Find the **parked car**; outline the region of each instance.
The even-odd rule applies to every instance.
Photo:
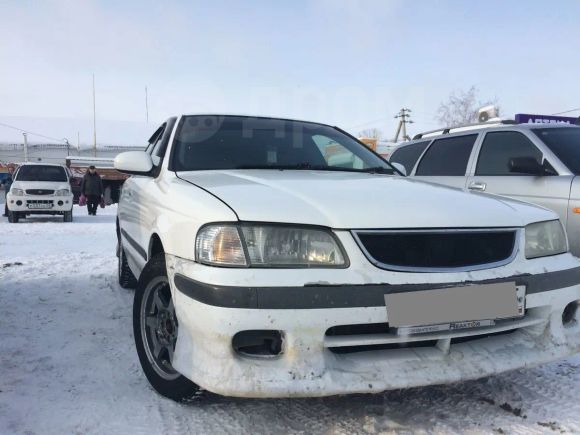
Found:
[[[572,253],[580,257],[580,168],[580,127],[566,124],[529,124],[497,123],[489,125],[479,125],[466,128],[450,129],[447,134],[440,131],[425,135],[419,135],[417,139],[398,147],[389,160],[403,165],[409,175],[422,180],[470,190],[506,196],[540,205],[555,211],[567,229]]]
[[[134,338],[142,368],[151,385],[161,394],[178,401],[196,394],[201,388],[227,396],[258,397],[320,396],[371,392],[472,379],[559,359],[580,351],[580,327],[577,310],[580,299],[580,260],[569,254],[565,231],[555,212],[520,202],[452,189],[404,178],[390,165],[350,135],[335,127],[315,123],[272,118],[192,115],[168,119],[154,134],[147,151],[122,153],[115,158],[115,169],[132,175],[122,187],[117,223],[120,286],[136,288],[133,310]]]
[[[70,181],[70,175],[65,166],[53,164],[25,163],[19,166],[15,174],[13,183],[7,196],[8,218],[10,223],[18,223],[19,219],[38,214],[49,215],[62,215],[64,222],[73,222],[73,199]]]

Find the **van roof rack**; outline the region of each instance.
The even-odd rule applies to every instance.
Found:
[[[506,124],[517,124],[516,121],[507,119],[505,120],[496,120],[480,123],[471,123],[454,126],[452,127],[440,128],[424,132],[417,134],[413,137],[413,140],[421,139],[426,135],[437,133],[443,135],[452,133],[456,129],[464,128],[469,127],[478,127],[499,125]]]

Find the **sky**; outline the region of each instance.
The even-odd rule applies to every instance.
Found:
[[[145,127],[152,132],[167,117],[182,113],[234,113],[289,117],[333,124],[355,133],[368,128],[380,128],[387,139],[393,136],[397,125],[394,117],[401,107],[411,108],[414,124],[409,127],[411,134],[439,127],[435,117],[439,105],[452,92],[477,87],[481,100],[497,99],[505,116],[523,112],[549,114],[580,107],[580,0],[518,1],[353,0],[231,1],[0,0],[0,122],[13,123],[24,129],[39,126],[38,119],[43,118],[42,133],[63,137],[63,120],[83,120],[82,142],[92,140],[92,78],[95,74],[97,125],[114,120],[146,125],[145,86],[148,90],[149,122]],[[52,126],[45,118],[63,118]]]

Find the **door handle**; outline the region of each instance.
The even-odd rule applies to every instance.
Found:
[[[470,190],[481,191],[485,191],[486,187],[486,183],[484,182],[474,181],[476,182],[471,182],[468,187]]]

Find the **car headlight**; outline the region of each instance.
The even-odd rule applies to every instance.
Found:
[[[525,254],[527,259],[554,255],[564,253],[568,251],[568,245],[566,235],[562,225],[559,220],[548,221],[530,224],[525,227]]]
[[[67,189],[59,189],[55,191],[55,196],[66,196],[70,195],[70,191]]]
[[[297,268],[309,267],[334,267],[341,268],[347,266],[346,256],[338,241],[330,231],[324,229],[301,227],[286,225],[215,224],[203,227],[199,232],[196,239],[196,260],[200,262],[213,265],[247,267]]]
[[[15,196],[24,196],[25,194],[24,190],[23,189],[15,188],[11,188],[10,193]]]

